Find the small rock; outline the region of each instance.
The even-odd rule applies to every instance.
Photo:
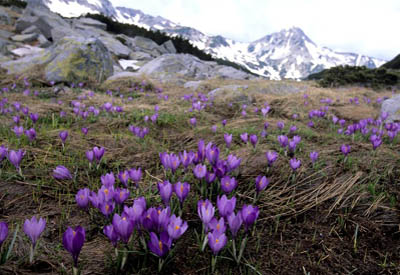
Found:
[[[11,39],[12,40],[18,42],[26,43],[34,41],[38,38],[38,34],[36,33],[31,33],[29,34],[25,34],[12,36]]]
[[[381,107],[381,112],[387,112],[389,115],[385,122],[400,122],[400,95],[396,95],[392,97],[392,98],[384,100]]]

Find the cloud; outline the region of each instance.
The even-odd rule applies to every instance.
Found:
[[[237,40],[251,42],[275,31],[294,26],[298,26],[316,43],[321,46],[326,46],[336,50],[360,53],[386,59],[390,59],[400,53],[400,38],[397,34],[398,18],[400,18],[400,1],[396,0],[344,0],[326,1],[314,0],[248,0],[244,1],[238,0],[150,0],[142,1],[111,0],[115,6],[125,6],[141,10],[146,13],[155,16],[159,15],[179,24],[193,27],[207,34],[220,35]]]

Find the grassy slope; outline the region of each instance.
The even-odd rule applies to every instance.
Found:
[[[0,128],[0,143],[12,149],[23,148],[28,151],[22,163],[23,177],[18,176],[8,161],[1,162],[0,189],[0,220],[21,224],[24,219],[37,214],[47,219],[47,227],[38,247],[36,265],[29,266],[27,257],[29,249],[27,239],[21,232],[17,237],[15,254],[0,270],[1,274],[19,272],[44,274],[65,272],[63,266],[70,268],[71,260],[61,245],[61,236],[67,226],[83,225],[88,232],[80,259],[83,270],[96,274],[110,274],[115,269],[113,248],[101,232],[107,222],[96,209],[87,213],[78,209],[73,198],[78,190],[86,186],[95,189],[100,186],[100,175],[140,166],[146,172],[138,190],[132,190],[134,196],[145,195],[151,205],[161,204],[156,189],[156,180],[165,178],[157,153],[165,151],[177,153],[184,150],[195,150],[198,140],[212,141],[220,147],[223,156],[232,153],[242,158],[238,188],[239,204],[252,203],[255,176],[266,174],[271,182],[257,204],[261,210],[259,220],[244,254],[247,263],[253,266],[262,274],[326,274],[354,272],[360,274],[399,272],[399,156],[399,136],[392,145],[387,141],[374,153],[369,142],[358,135],[354,137],[340,136],[326,119],[317,120],[315,129],[306,127],[308,111],[321,107],[320,99],[328,97],[339,100],[330,107],[329,115],[334,114],[349,121],[355,121],[367,116],[376,117],[380,111],[377,104],[349,105],[348,98],[357,96],[361,99],[364,94],[373,100],[384,95],[365,89],[308,89],[310,105],[304,106],[303,94],[285,95],[258,95],[256,105],[261,108],[266,101],[271,105],[270,114],[265,118],[252,112],[253,106],[248,106],[248,116],[242,117],[238,106],[228,107],[226,102],[215,102],[213,107],[196,114],[198,127],[191,127],[188,120],[194,114],[186,112],[191,104],[180,99],[187,91],[172,85],[165,85],[163,94],[169,95],[169,101],[160,100],[155,93],[149,92],[149,96],[138,93],[132,102],[122,101],[115,91],[112,97],[96,90],[94,97],[83,100],[86,106],[99,106],[108,100],[124,107],[125,112],[121,115],[101,114],[98,118],[76,119],[68,102],[89,91],[75,89],[56,95],[48,88],[30,88],[40,90],[40,97],[21,95],[22,88],[5,95],[10,102],[19,101],[41,116],[35,127],[38,133],[36,142],[30,145],[24,137],[19,141],[10,129],[11,115],[2,116]],[[196,182],[190,174],[185,177],[193,186],[182,218],[189,221],[189,229],[178,243],[175,258],[166,268],[165,273],[187,274],[206,273],[209,268],[209,248],[202,254],[196,244],[194,231],[202,229],[194,207],[198,197],[194,187]],[[295,156],[303,161],[294,179],[289,166],[289,157],[281,152],[277,163],[267,171],[265,152],[269,150],[280,151],[276,138],[280,133],[276,126],[276,121],[285,121],[285,133],[290,125],[296,125],[302,140]],[[128,130],[129,123],[144,126],[143,118],[145,114],[151,115],[156,104],[160,105],[160,116],[156,124],[147,123],[151,133],[143,140],[134,137]],[[155,274],[157,265],[153,257],[132,256],[128,260],[128,273]],[[84,152],[95,146],[106,147],[105,160],[98,171],[89,169]],[[255,150],[241,143],[239,135],[244,132],[259,134],[265,121],[270,122],[269,135],[260,141]],[[254,273],[253,269],[244,264],[237,267],[227,259],[219,259],[218,274]],[[54,180],[51,175],[56,165],[65,165],[76,175],[74,182]],[[351,144],[352,150],[345,164],[339,148],[342,143]],[[70,133],[63,153],[58,133],[66,128]],[[320,151],[320,161],[312,168],[308,155],[313,150]],[[223,133],[233,133],[233,147],[225,149]],[[207,90],[232,82],[208,81]],[[84,126],[89,127],[88,136],[83,136],[79,130]],[[251,85],[267,86],[272,82],[260,81]],[[67,111],[67,118],[58,118],[61,110]],[[218,124],[218,131],[214,134],[211,130],[212,124]],[[290,119],[293,113],[299,114],[299,120]],[[223,118],[229,121],[224,129],[221,125]],[[22,119],[24,127],[30,126],[26,119]],[[226,250],[222,255],[230,257]]]

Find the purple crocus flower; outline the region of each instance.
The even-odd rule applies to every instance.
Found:
[[[56,167],[57,168],[53,170],[53,176],[55,179],[62,180],[72,179],[72,176],[69,171],[65,166],[60,165]]]
[[[224,128],[227,122],[227,120],[225,119],[223,120],[222,121],[222,125]]]
[[[168,252],[170,249],[172,242],[172,241],[169,235],[166,231],[165,231],[160,234],[160,238],[158,238],[157,234],[153,232],[150,233],[150,239],[148,242],[148,246],[151,252],[152,252],[161,258],[165,256]]]
[[[129,175],[132,180],[136,185],[137,186],[140,181],[142,177],[142,173],[141,168],[133,169],[133,168],[129,170]]]
[[[186,150],[181,153],[179,153],[180,160],[185,169],[192,163],[194,156],[193,152],[191,152],[187,153]]]
[[[215,255],[223,248],[224,248],[227,242],[227,238],[225,234],[225,233],[218,235],[218,233],[217,232],[213,233],[209,232],[211,233],[208,233],[208,243],[211,249]]]
[[[36,137],[36,132],[34,128],[32,128],[30,129],[25,131],[25,134],[28,138],[30,142],[34,141]]]
[[[30,118],[34,124],[35,123],[36,123],[39,117],[40,116],[36,113],[30,113]]]
[[[221,234],[225,233],[226,229],[225,223],[225,219],[222,217],[218,220],[214,217],[210,222],[208,228],[209,226],[210,231],[211,231],[217,235],[221,235]]]
[[[382,140],[379,136],[373,135],[372,135],[370,139],[371,142],[373,146],[373,150],[375,150],[382,144]]]
[[[283,148],[287,146],[288,144],[288,137],[284,135],[280,135],[277,137],[279,144],[280,142],[281,147],[283,147]]]
[[[183,222],[181,218],[174,215],[172,215],[170,219],[170,221],[167,228],[168,233],[170,237],[171,238],[175,240],[180,238],[185,232],[187,230],[188,226],[187,221]]]
[[[63,235],[63,245],[66,250],[72,255],[74,263],[74,267],[77,267],[79,254],[85,241],[85,230],[80,226],[78,226],[73,229],[69,226]]]
[[[283,130],[284,126],[285,126],[284,122],[280,121],[278,123],[277,121],[277,126],[279,130]]]
[[[13,116],[13,122],[18,125],[20,121],[20,116]]]
[[[114,214],[112,222],[112,224],[115,230],[119,236],[121,240],[125,243],[128,243],[130,237],[133,231],[134,227],[134,225],[127,215],[122,214],[122,217],[117,214]]]
[[[288,144],[288,148],[290,152],[295,152],[297,144],[294,140],[290,140]]]
[[[314,162],[318,159],[319,153],[317,151],[314,151],[310,152],[310,158],[312,162],[312,163],[316,163]]]
[[[103,232],[108,238],[110,240],[114,247],[116,247],[118,242],[120,238],[113,225],[111,224],[109,225],[108,225],[103,228]]]
[[[167,179],[166,181],[160,182],[158,182],[157,186],[161,197],[165,205],[169,205],[169,202],[172,195],[172,185]]]
[[[82,133],[86,136],[88,132],[88,128],[84,127],[82,127],[81,130]]]
[[[259,175],[259,177],[258,175],[255,181],[256,188],[256,192],[258,193],[263,190],[268,186],[269,182],[269,180],[264,176]]]
[[[146,202],[144,197],[140,197],[137,199],[135,199],[133,205],[130,207],[129,207],[125,205],[123,213],[129,216],[129,219],[133,221],[134,222],[138,222],[142,218],[142,214],[145,212],[146,208]]]
[[[220,152],[217,146],[212,145],[212,143],[209,143],[209,145],[207,145],[205,153],[207,159],[211,165],[215,165],[215,163],[217,163],[219,159],[219,154]]]
[[[196,178],[200,179],[204,178],[207,172],[207,168],[206,165],[198,164],[193,168],[193,173],[196,177]]]
[[[104,200],[100,202],[99,207],[100,210],[103,215],[107,217],[113,212],[115,207],[115,203],[111,200],[109,201]],[[113,195],[115,193],[113,192],[109,192]],[[102,196],[97,196],[100,197]]]
[[[233,212],[227,217],[229,227],[233,237],[235,238],[237,234],[237,233],[241,226],[243,221],[242,218],[241,213],[236,214]]]
[[[289,130],[292,134],[293,133],[296,131],[297,131],[297,127],[294,125],[292,125]]]
[[[198,209],[198,214],[203,223],[203,224],[207,226],[208,224],[214,216],[215,208],[209,200],[208,199],[204,201],[203,200],[199,200],[197,206],[198,206],[197,211]]]
[[[13,131],[18,138],[23,134],[24,130],[23,126],[14,126],[13,129]]]
[[[61,131],[59,134],[60,140],[61,138],[62,143],[66,143],[65,142],[68,136],[68,131]]]
[[[20,149],[18,151],[10,150],[7,155],[7,157],[9,160],[14,166],[17,170],[20,168],[20,164],[26,152]]]
[[[129,171],[125,170],[126,171],[120,171],[118,175],[118,177],[121,183],[126,187],[127,187],[129,179],[130,178]]]
[[[213,125],[211,128],[211,129],[214,134],[217,130],[217,125]]]
[[[251,205],[244,205],[240,213],[244,224],[245,224],[245,226],[246,232],[250,226],[252,226],[258,217],[259,213],[259,211],[258,207],[255,207]]]
[[[238,184],[235,178],[233,176],[232,178],[226,175],[221,180],[221,188],[223,192],[228,193],[232,192],[237,186]]]
[[[246,145],[248,141],[248,133],[244,132],[246,133],[242,133],[240,136],[241,139]]]
[[[268,166],[272,166],[272,165],[276,160],[278,156],[278,154],[274,151],[269,151],[266,153],[266,157],[268,162]]]
[[[235,155],[229,154],[226,161],[226,165],[228,169],[229,172],[234,170],[239,166],[241,162],[241,158],[237,158]]]
[[[102,175],[101,177],[101,181],[102,185],[109,188],[110,187],[114,186],[115,182],[115,178],[113,173],[112,172],[110,173],[105,174],[107,175]]]
[[[254,134],[250,136],[250,141],[254,148],[255,148],[258,141],[258,139],[257,135]]]
[[[232,197],[231,199],[228,199],[226,195],[221,196],[223,197],[217,197],[217,205],[219,213],[222,217],[226,217],[230,215],[234,210],[236,205],[236,197]]]
[[[0,249],[3,242],[4,242],[8,235],[8,227],[7,223],[3,222],[0,222]]]
[[[94,152],[91,150],[87,151],[86,151],[85,155],[89,162],[93,162],[94,158]]]
[[[215,178],[216,180],[216,175],[217,174],[213,173],[207,171],[205,178],[207,183],[211,183],[214,182]]]
[[[89,204],[89,199],[90,191],[88,188],[84,188],[79,190],[75,197],[77,203],[80,208],[87,209]]]
[[[311,119],[307,124],[307,125],[309,128],[313,128],[315,125],[313,121]]]
[[[46,221],[42,218],[41,217],[38,221],[35,215],[30,220],[26,219],[23,226],[23,230],[27,236],[31,239],[32,242],[32,246],[35,247],[37,241],[41,234],[44,230],[46,225]]]
[[[342,144],[340,148],[342,152],[345,156],[347,156],[351,149],[350,145],[348,145]]]
[[[127,189],[122,189],[118,188],[116,189],[115,189],[113,197],[115,202],[120,205],[121,205],[128,199],[130,195],[130,191]]]
[[[97,162],[99,163],[101,160],[104,154],[105,150],[103,147],[97,148],[99,147],[94,147],[93,150],[94,156]]]
[[[232,134],[229,134],[225,133],[224,135],[224,139],[226,143],[226,147],[229,148],[231,144],[232,140]]]
[[[8,151],[7,146],[6,148],[3,144],[1,147],[0,145],[0,162],[4,161],[3,160],[7,155]]]
[[[113,105],[112,107],[112,103],[108,102],[106,102],[103,106],[104,109],[108,112],[112,109]]]
[[[301,164],[301,161],[296,159],[297,158],[292,158],[290,161],[290,165],[294,172],[295,171],[300,167]]]
[[[190,118],[190,124],[194,127],[195,127],[197,122],[196,118]]]
[[[182,205],[187,196],[190,190],[190,185],[186,182],[180,183],[182,182],[177,182],[173,187],[175,193],[179,200]]]

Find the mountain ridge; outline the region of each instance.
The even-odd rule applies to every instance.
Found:
[[[375,69],[386,62],[384,60],[354,53],[340,53],[326,47],[320,47],[307,36],[302,29],[295,27],[268,34],[252,42],[241,42],[218,35],[210,36],[194,28],[180,25],[160,16],[148,15],[139,10],[125,7],[116,7],[108,0],[27,0],[29,1],[41,1],[53,11],[67,17],[78,16],[89,12],[94,13],[101,13],[123,23],[134,24],[147,29],[158,30],[173,36],[179,35],[187,39],[195,46],[216,58],[224,59],[242,65],[253,73],[275,80],[288,78],[297,79],[302,79],[313,73],[329,68],[341,65],[364,66]],[[76,9],[79,5],[82,9]]]

